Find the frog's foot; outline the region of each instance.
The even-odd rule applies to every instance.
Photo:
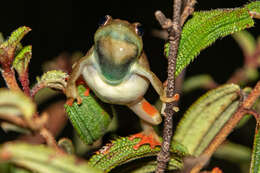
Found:
[[[165,96],[160,96],[160,100],[165,103],[170,103],[171,102],[178,101],[180,97],[180,96],[177,92],[173,97],[169,98]]]
[[[67,99],[66,103],[67,105],[72,106],[75,99],[74,98],[70,98],[68,99]],[[82,99],[79,95],[76,99],[77,100],[77,104],[81,104],[82,103]]]
[[[136,138],[140,138],[141,139],[133,148],[136,150],[138,150],[139,147],[145,144],[149,144],[152,150],[153,149],[157,146],[160,146],[161,144],[161,142],[157,139],[155,138],[157,138],[157,134],[153,134],[156,132],[148,134],[144,133],[146,132],[141,132],[141,133],[134,134],[128,138],[130,139],[128,140],[132,140]]]
[[[223,173],[221,169],[217,167],[216,167],[212,169],[211,173]]]
[[[89,96],[90,90],[87,86],[86,89],[85,93],[84,91],[84,96]]]

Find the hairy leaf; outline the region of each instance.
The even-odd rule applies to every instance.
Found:
[[[21,27],[20,27],[14,31],[13,31],[11,35],[5,42],[0,45],[1,48],[9,47],[13,47],[15,48],[20,42],[23,37],[30,31],[32,30],[29,27],[23,26]]]
[[[45,87],[47,87],[55,89],[64,90],[66,86],[67,85],[66,80],[68,76],[67,73],[64,72],[59,70],[53,70],[45,73],[40,77],[42,78],[37,78],[37,84],[35,84],[39,86],[42,85]]]
[[[188,20],[184,26],[182,32],[179,48],[177,60],[176,65],[176,75],[178,75],[202,50],[209,46],[219,38],[223,37],[253,26],[254,22],[252,18],[249,13],[249,10],[259,11],[260,7],[258,2],[253,2],[242,8],[228,9],[219,9],[215,10],[207,11],[194,12],[192,19]],[[168,57],[169,44],[167,43],[165,47],[165,53]]]
[[[28,68],[29,63],[32,55],[32,46],[27,46],[23,48],[18,54],[15,58],[13,62],[13,66],[18,73],[20,75],[26,72]]]
[[[36,171],[39,173],[87,173],[85,172],[92,173],[101,173],[102,171],[91,167],[84,161],[78,159],[74,156],[63,153],[59,151],[54,150],[53,148],[47,147],[43,145],[33,145],[24,143],[20,143],[7,143],[0,147],[0,162],[10,162],[20,166],[25,167],[31,170]]]
[[[141,139],[137,139],[131,140],[126,137],[123,137],[111,142],[102,148],[98,151],[97,151],[95,155],[91,157],[89,163],[91,166],[99,168],[106,172],[108,172],[115,167],[123,164],[127,162],[145,157],[152,156],[156,156],[160,150],[160,147],[151,148],[150,145],[143,145],[136,150],[135,151],[134,147],[140,140]],[[180,169],[182,166],[182,158],[187,155],[188,155],[187,150],[185,147],[176,142],[173,142],[172,145],[171,152],[172,156],[172,160],[170,163],[170,167],[173,169]],[[155,164],[154,162],[151,162],[147,163],[143,163],[143,169],[155,169]]]
[[[87,94],[89,95],[87,96],[84,94],[86,90],[81,84],[78,88],[78,90],[79,94],[82,99],[82,102],[79,106],[75,101],[72,106],[66,105],[65,106],[68,116],[74,127],[82,140],[87,144],[91,144],[97,140],[105,134],[109,125],[111,121],[111,119],[109,115],[99,104],[91,94]]]
[[[194,103],[188,110],[180,122],[177,128],[176,133],[173,138],[175,140],[179,142],[183,145],[187,147],[190,154],[197,156],[199,156],[210,143],[211,141],[229,119],[239,106],[239,101],[240,89],[238,85],[232,84],[226,84],[210,91],[205,94]]]

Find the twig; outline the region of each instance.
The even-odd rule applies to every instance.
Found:
[[[184,23],[190,14],[192,14],[194,10],[194,6],[196,2],[196,0],[188,0],[182,13],[181,18],[181,25],[182,27]]]
[[[168,72],[167,93],[167,97],[170,98],[174,96],[175,84],[175,80],[176,62],[181,31],[180,21],[182,0],[174,0],[172,28],[168,29],[169,34],[169,38],[168,38],[170,45],[170,47],[168,59]],[[156,173],[162,173],[165,171],[168,161],[169,163],[170,157],[170,153],[169,151],[173,132],[172,129],[173,123],[172,121],[174,112],[173,108],[174,106],[174,102],[171,102],[166,104],[165,114],[166,116],[164,122],[163,136],[163,140],[161,150],[158,155],[157,160],[158,164],[157,165]],[[162,27],[168,26],[164,24],[169,22],[167,20],[164,15],[160,15],[161,13],[156,12],[156,18],[159,19],[160,24],[163,24]]]
[[[254,88],[248,96],[242,103],[241,105],[236,112],[228,121],[218,134],[216,136],[209,146],[206,149],[202,154],[202,155],[206,155],[210,157],[215,151],[220,144],[224,141],[229,134],[234,128],[241,119],[241,118],[248,112],[244,110],[250,110],[253,105],[260,95],[260,81],[258,81],[258,82]],[[204,162],[200,162],[192,169],[191,173],[198,173],[205,163]]]

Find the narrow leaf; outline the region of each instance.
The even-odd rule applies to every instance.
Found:
[[[249,32],[245,31],[239,31],[241,32],[234,33],[232,36],[236,41],[239,45],[243,51],[244,55],[247,56],[252,55],[252,53],[254,53],[256,46],[256,41],[254,37]]]
[[[201,88],[208,87],[216,85],[215,82],[212,78],[212,77],[206,74],[200,74],[202,75],[193,76],[189,78],[186,79],[183,84],[183,92],[189,92],[193,90]]]
[[[226,84],[208,92],[201,97],[189,108],[180,122],[177,128],[176,133],[173,138],[173,139],[177,141],[188,148],[189,153],[198,157],[210,143],[211,141],[236,110],[239,105],[239,95],[240,89],[238,85],[232,84]]]
[[[186,24],[184,25],[180,42],[177,60],[176,69],[176,75],[178,75],[202,50],[209,46],[219,38],[223,37],[253,26],[254,22],[252,18],[249,13],[249,9],[255,9],[259,10],[260,6],[257,6],[259,3],[252,2],[243,8],[227,9],[220,9],[208,11],[194,12],[192,19],[188,20]],[[165,50],[166,56],[168,56],[169,45],[166,45]]]
[[[29,97],[24,94],[24,93],[16,91],[14,91],[2,88],[1,90],[0,88],[0,115],[5,115],[7,114],[11,116],[15,115],[17,116],[22,115],[26,118],[28,118],[28,119],[32,117],[36,111],[36,106]]]
[[[250,172],[251,173],[260,173],[260,153],[259,155],[260,151],[260,137],[259,122],[257,122],[254,140],[252,155],[251,159]]]
[[[66,111],[71,122],[82,140],[87,144],[91,144],[97,140],[105,134],[111,121],[111,119],[109,115],[98,103],[93,97],[90,93],[88,96],[84,96],[87,94],[84,94],[86,90],[81,84],[78,88],[78,90],[79,94],[82,99],[82,104],[78,105],[75,101],[72,106],[65,105]]]
[[[18,54],[15,58],[13,62],[13,66],[18,73],[20,75],[21,75],[27,71],[28,67],[32,54],[32,46],[27,46],[23,48]]]
[[[111,142],[96,152],[96,155],[92,156],[89,162],[91,166],[99,168],[106,172],[108,172],[115,167],[123,164],[127,162],[145,157],[152,156],[156,156],[160,150],[158,146],[153,149],[148,145],[143,145],[136,150],[135,151],[134,146],[141,140],[139,139],[130,140],[126,137],[123,137]],[[185,147],[179,144],[180,143],[173,142],[171,146],[172,146],[171,150],[172,158],[173,160],[170,162],[174,164],[170,166],[174,169],[180,169],[182,166],[182,158],[187,155],[187,151]],[[148,163],[147,167],[148,167],[152,166],[154,170],[155,168],[155,164],[153,161],[152,163]]]
[[[40,173],[101,173],[102,171],[93,168],[88,165],[85,161],[77,159],[75,156],[69,155],[56,151],[52,148],[47,147],[43,145],[33,145],[24,143],[20,143],[8,143],[1,146],[0,151],[0,162],[10,162],[37,172]]]

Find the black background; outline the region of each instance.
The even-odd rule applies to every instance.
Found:
[[[43,62],[56,56],[65,51],[71,53],[78,51],[86,53],[93,43],[93,35],[98,26],[98,22],[101,17],[108,14],[115,18],[125,19],[131,22],[138,22],[142,23],[145,33],[143,40],[144,42],[144,49],[148,56],[150,62],[151,68],[158,76],[162,81],[166,79],[166,73],[167,63],[163,55],[163,47],[164,41],[154,37],[151,34],[152,29],[161,29],[154,16],[154,12],[159,9],[165,13],[168,17],[172,16],[172,0],[152,0],[110,1],[84,0],[80,1],[74,0],[54,1],[24,1],[20,0],[16,1],[1,2],[0,19],[0,31],[7,37],[15,29],[23,25],[29,26],[32,30],[22,41],[24,45],[33,44],[33,57],[30,65],[31,79],[34,80],[36,75],[42,74],[41,66]],[[201,52],[197,59],[187,68],[187,76],[204,73],[209,73],[219,83],[224,83],[237,67],[243,65],[243,58],[242,53],[235,41],[229,36],[218,41],[212,46]],[[232,8],[241,6],[247,1],[241,0],[198,0],[196,6],[196,10],[208,10],[218,8]],[[231,136],[232,140],[246,145],[251,146],[253,141],[252,137],[254,130],[254,123],[251,123],[253,127],[247,128],[240,130]],[[236,172],[239,170],[235,165],[217,160],[214,164],[226,171]],[[184,97],[181,104],[183,105],[182,109],[186,109],[195,99],[199,95],[205,91],[197,91],[192,96]],[[248,30],[255,35],[259,35],[260,25],[259,19],[254,28]],[[152,95],[156,95],[154,91],[150,88]],[[138,120],[132,116],[132,122]],[[120,131],[119,135],[127,135]],[[152,96],[148,96],[152,100],[154,100]],[[214,167],[213,163],[210,168]]]

